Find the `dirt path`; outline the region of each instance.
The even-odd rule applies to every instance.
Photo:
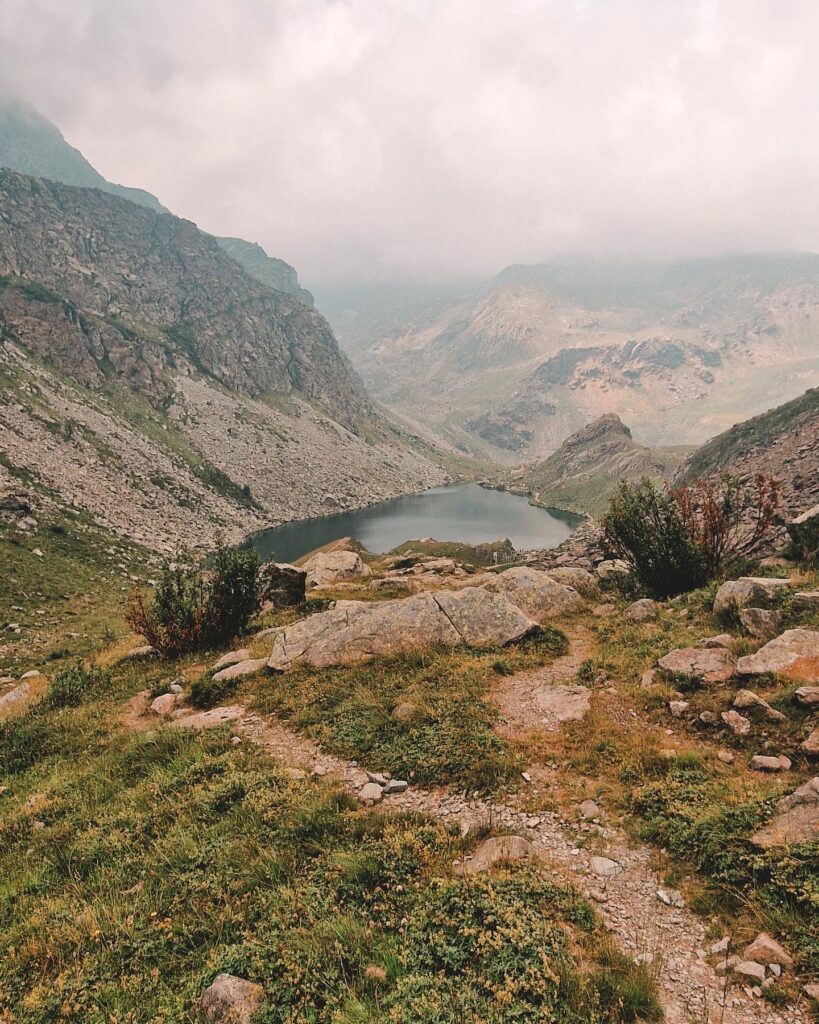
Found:
[[[679,894],[667,888],[651,866],[652,852],[646,847],[633,847],[618,828],[568,819],[555,812],[527,813],[509,803],[471,797],[442,788],[428,790],[412,787],[404,793],[385,797],[382,807],[399,811],[418,811],[458,825],[463,832],[487,825],[529,838],[555,874],[567,880],[597,905],[600,915],[626,956],[639,957],[657,964],[657,978],[668,1024],[805,1024],[808,1015],[799,1008],[777,1009],[734,984],[729,989],[704,957],[708,943],[702,921],[686,909]],[[357,764],[323,752],[315,742],[291,730],[272,717],[257,715],[238,703],[204,712],[175,711],[169,723],[174,727],[200,729],[230,724],[238,737],[257,744],[290,769],[294,776],[328,776],[357,794],[369,778]],[[542,716],[531,698],[533,676],[541,685],[559,685],[572,679],[591,649],[591,636],[579,632],[573,637],[571,651],[546,669],[510,677],[501,684],[500,706],[520,719],[542,727]],[[147,708],[147,695],[140,695],[128,703],[126,717],[129,728],[137,727],[141,717],[148,727],[157,720],[140,714],[138,702]]]
[[[533,730],[557,730],[563,722],[581,719],[589,707],[589,689],[577,684],[577,672],[593,650],[593,639],[584,627],[576,626],[571,631],[566,630],[570,643],[569,651],[548,665],[502,677],[490,696],[500,712],[500,721],[496,729],[499,735],[509,739],[520,738],[521,734]]]

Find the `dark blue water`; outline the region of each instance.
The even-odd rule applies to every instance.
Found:
[[[467,543],[485,543],[508,537],[517,550],[555,547],[569,536],[578,520],[572,515],[564,516],[530,505],[525,497],[483,488],[474,483],[434,488],[418,494],[390,500],[359,510],[288,523],[256,534],[249,540],[263,558],[273,557],[278,561],[290,562],[313,550],[341,537],[352,536],[374,553],[386,553],[406,541],[429,537],[442,541],[459,541]]]

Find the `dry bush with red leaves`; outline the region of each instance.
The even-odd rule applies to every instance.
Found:
[[[725,563],[753,555],[770,535],[777,521],[781,505],[781,485],[774,477],[757,474],[750,485],[744,486],[737,481],[728,479],[715,483],[709,480],[698,480],[689,485],[670,490],[669,494],[685,527],[686,531],[703,558],[710,576],[714,577]]]

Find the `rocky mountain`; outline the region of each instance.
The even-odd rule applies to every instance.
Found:
[[[0,166],[26,174],[84,188],[96,188],[157,211],[168,212],[155,196],[145,190],[112,183],[97,171],[80,152],[66,141],[58,127],[36,111],[19,102],[7,101],[0,104]],[[216,238],[222,248],[252,276],[268,286],[292,295],[308,306],[314,306],[312,295],[300,286],[296,270],[283,260],[268,256],[260,245],[237,238]]]
[[[292,295],[310,308],[315,305],[312,293],[300,286],[296,270],[283,260],[269,256],[260,245],[239,238],[217,237],[217,243],[253,277],[272,288]]]
[[[7,472],[87,511],[106,526],[156,547],[205,540],[220,531],[236,537],[271,523],[361,504],[444,481],[446,473],[410,446],[374,408],[323,318],[292,296],[265,286],[242,270],[211,237],[191,223],[95,189],[78,188],[0,170],[0,455]]]
[[[528,469],[521,480],[537,501],[548,506],[598,515],[604,511],[610,495],[621,479],[637,480],[645,476],[658,481],[666,480],[676,471],[684,457],[684,451],[679,449],[654,449],[641,445],[634,440],[629,429],[616,414],[609,413],[600,417],[566,439],[556,452]]]
[[[819,383],[819,256],[795,253],[662,262],[571,259],[535,266],[510,267],[487,285],[443,303],[436,301],[389,322],[368,317],[365,306],[356,318],[340,304],[323,306],[355,363],[373,393],[392,408],[428,423],[462,449],[511,463],[549,455],[568,435],[602,414],[614,411],[632,425],[639,442],[655,445],[701,443],[732,423]]]
[[[675,481],[683,483],[699,478],[716,478],[723,475],[748,479],[759,473],[781,480],[784,508],[789,516],[799,515],[819,502],[819,389],[811,389],[800,397],[734,426],[712,439],[689,456],[676,474]]]

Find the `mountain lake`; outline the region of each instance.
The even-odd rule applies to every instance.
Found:
[[[531,505],[526,497],[469,483],[438,487],[419,493],[380,502],[362,509],[286,523],[255,534],[247,540],[265,560],[272,557],[281,562],[292,562],[307,553],[343,537],[353,537],[374,553],[385,553],[409,540],[432,538],[439,541],[458,541],[471,544],[484,543],[508,538],[517,550],[556,547],[569,536],[580,520],[577,516]]]

